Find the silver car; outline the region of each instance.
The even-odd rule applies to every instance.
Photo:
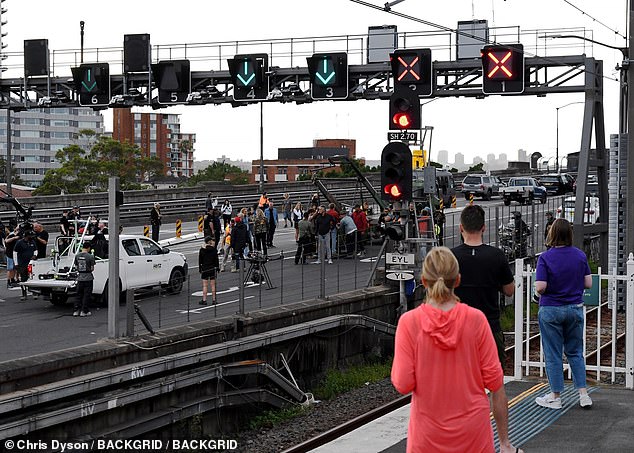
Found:
[[[484,200],[489,200],[495,195],[499,195],[500,183],[498,178],[496,177],[485,175],[468,175],[463,179],[462,186],[462,190],[467,201],[472,193],[475,196],[480,197]]]

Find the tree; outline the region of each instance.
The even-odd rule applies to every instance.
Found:
[[[11,164],[11,180],[12,184],[20,185],[24,185],[24,181],[20,178],[19,173],[16,168],[14,164]],[[6,183],[6,160],[4,157],[0,157],[0,183]]]
[[[122,143],[109,137],[100,136],[89,146],[89,150],[85,150],[76,144],[72,144],[56,152],[56,158],[61,164],[60,168],[50,170],[46,173],[41,186],[34,191],[34,195],[52,195],[56,194],[98,192],[107,191],[109,176],[119,176],[122,190],[141,189],[140,182],[158,174],[162,174],[164,167],[163,163],[157,158],[143,156],[139,146],[126,142]]]
[[[479,163],[470,167],[467,171],[468,173],[473,172],[482,172],[483,170],[484,163],[482,162]]]
[[[246,184],[249,182],[248,173],[236,166],[227,163],[223,162],[215,162],[210,165],[193,176],[188,181],[188,185],[194,186],[203,181],[229,181],[233,184]]]
[[[457,173],[459,170],[457,168],[453,167],[448,171],[452,173]]]

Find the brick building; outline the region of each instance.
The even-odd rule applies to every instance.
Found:
[[[180,116],[176,114],[144,113],[133,112],[129,109],[116,108],[113,114],[113,138],[119,141],[126,141],[138,145],[145,156],[156,157],[165,164],[165,173],[175,176],[193,177],[193,157],[196,134],[180,133]]]
[[[330,164],[327,158],[337,155],[345,155],[351,159],[356,157],[356,141],[345,139],[319,139],[313,141],[313,147],[297,148],[278,148],[278,159],[263,161],[265,182],[274,182],[295,181],[303,174],[309,173],[313,170],[321,169],[325,172],[338,170],[339,166],[327,168]],[[251,182],[259,182],[260,159],[252,160]]]

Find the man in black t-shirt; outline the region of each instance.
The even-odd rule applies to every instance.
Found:
[[[40,223],[33,223],[33,229],[35,233],[35,240],[38,252],[37,256],[39,260],[46,257],[47,246],[49,238],[49,234],[43,227]]]
[[[459,287],[455,288],[455,293],[461,301],[482,311],[487,318],[495,339],[501,364],[504,365],[504,338],[500,323],[499,292],[511,297],[514,292],[514,279],[506,258],[501,250],[483,243],[483,235],[485,228],[484,210],[478,205],[468,205],[462,210],[460,229],[464,243],[451,250],[458,260],[461,278]]]

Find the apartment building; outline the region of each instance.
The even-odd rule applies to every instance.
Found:
[[[196,134],[190,133],[181,133],[180,128],[180,115],[176,114],[147,113],[133,112],[129,109],[120,108],[114,109],[113,122],[113,138],[122,142],[126,141],[138,145],[146,156],[157,157],[165,164],[165,174],[177,177],[189,177],[193,176],[194,146],[196,139]]]
[[[27,186],[36,187],[41,185],[46,171],[61,167],[55,158],[57,151],[74,143],[85,148],[88,144],[88,139],[79,137],[80,129],[92,129],[98,134],[104,134],[104,120],[101,114],[89,108],[72,107],[70,108],[36,108],[21,112],[11,112],[10,118],[11,138],[11,159],[16,171]],[[7,121],[6,110],[0,110],[0,156],[7,157]]]

